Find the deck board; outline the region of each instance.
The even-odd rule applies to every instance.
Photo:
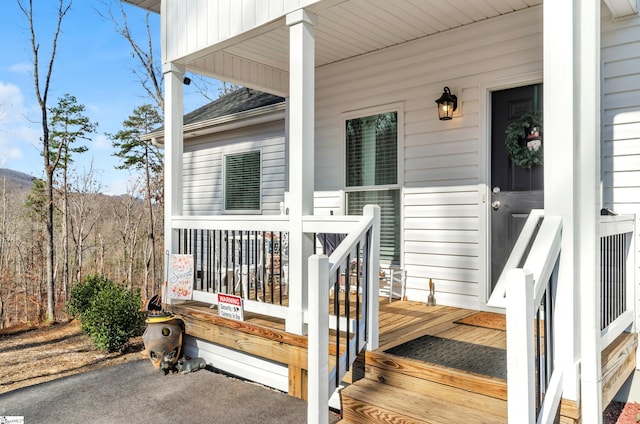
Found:
[[[473,410],[480,410],[502,421],[506,410],[506,387],[503,380],[477,375],[470,376],[462,371],[439,366],[425,366],[421,362],[385,355],[386,350],[422,336],[428,335],[496,348],[506,349],[506,331],[459,323],[458,321],[477,312],[473,310],[438,305],[429,307],[423,302],[394,300],[391,304],[386,297],[381,297],[379,305],[379,348],[373,352],[367,352],[365,368],[368,379],[390,383],[410,391],[415,390],[427,393],[435,411],[441,410],[437,405],[441,402],[443,414],[447,398],[465,399],[465,403]],[[175,309],[177,313],[189,316],[189,325],[195,335],[210,339],[227,346],[288,364],[291,370],[290,377],[295,377],[293,386],[298,387],[299,397],[305,397],[305,392],[302,388],[306,383],[306,337],[286,333],[284,320],[245,312],[245,322],[236,322],[217,317],[217,312],[208,305],[192,302],[179,305]],[[608,354],[609,350],[603,352],[603,369],[612,375],[611,382],[606,382],[607,397],[616,392],[619,384],[634,367],[635,349],[637,339],[628,341],[624,351]],[[579,410],[569,401],[563,400],[560,408],[563,418],[571,417],[571,422],[579,422]],[[329,351],[335,353],[336,333],[331,331]],[[347,341],[343,332],[340,336],[340,351],[344,350]],[[352,422],[365,422],[370,411],[360,410],[365,415]],[[407,410],[408,414],[405,418],[416,420],[411,411]],[[211,325],[219,328],[213,331]],[[330,363],[335,360],[331,354]]]

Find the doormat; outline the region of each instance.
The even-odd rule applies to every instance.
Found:
[[[441,338],[434,336],[426,335],[384,351],[390,354],[431,363],[468,372],[495,377],[506,380],[507,372],[507,365],[506,350],[497,348]]]
[[[493,329],[497,330],[506,331],[506,324],[505,315],[501,314],[486,312],[478,312],[459,320],[453,322],[456,324],[461,324],[485,328]]]

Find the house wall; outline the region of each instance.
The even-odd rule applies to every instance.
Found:
[[[614,21],[607,8],[603,8],[601,44],[602,78],[602,135],[601,150],[602,190],[603,206],[621,214],[636,214],[635,254],[636,281],[640,281],[640,240],[637,235],[640,224],[640,16],[635,16]]]
[[[342,192],[344,185],[343,140],[344,114],[356,110],[391,104],[400,104],[404,113],[399,118],[402,126],[400,177],[403,188],[402,247],[402,265],[407,271],[407,294],[410,299],[427,301],[429,277],[435,281],[437,303],[484,309],[487,296],[487,203],[487,97],[490,89],[540,82],[542,77],[542,8],[537,7],[358,57],[354,59],[318,68],[316,74],[316,131],[315,170],[316,196],[325,206],[316,205],[320,214],[332,207],[343,207]],[[458,96],[460,108],[452,121],[438,121],[435,102],[445,86]]]
[[[224,214],[224,183],[223,172],[224,155],[232,153],[239,153],[259,149],[261,153],[262,169],[262,214],[280,214],[280,202],[284,201],[285,175],[285,150],[284,119],[266,124],[195,138],[184,140],[184,163],[183,202],[185,215],[205,215]]]

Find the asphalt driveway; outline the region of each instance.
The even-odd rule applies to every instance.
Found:
[[[268,423],[297,424],[306,422],[306,402],[277,391],[206,370],[185,374],[172,374],[166,375],[155,369],[148,360],[139,360],[68,377],[0,395],[0,416],[22,416],[27,424],[120,423],[147,423],[160,424],[213,423],[264,424]]]

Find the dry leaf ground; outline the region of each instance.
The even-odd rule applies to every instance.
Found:
[[[109,354],[96,349],[87,335],[83,333],[78,322],[73,321],[34,328],[24,326],[0,330],[0,394],[21,388],[64,377],[128,361],[145,359],[141,337],[134,339],[125,351]],[[638,403],[628,403],[612,402],[603,415],[603,424],[637,424],[636,418],[639,412]]]
[[[34,328],[23,327],[0,330],[0,394],[20,388],[71,375],[127,361],[143,359],[143,345],[141,337],[134,339],[124,352],[106,353],[96,349],[88,336],[81,330],[78,321],[73,321]]]

